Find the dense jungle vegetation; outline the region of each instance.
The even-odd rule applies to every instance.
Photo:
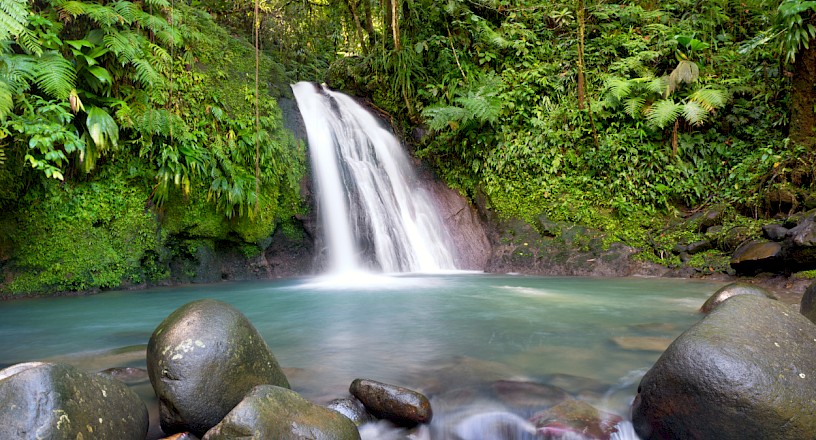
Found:
[[[672,265],[680,262],[666,250],[694,230],[673,226],[674,219],[709,206],[725,205],[729,222],[759,233],[753,220],[816,206],[813,191],[816,90],[815,1],[794,0],[637,1],[423,0],[189,0],[5,0],[0,8],[0,267],[7,274],[2,286],[12,294],[104,288],[167,279],[173,258],[227,239],[251,255],[262,252],[274,230],[288,231],[291,219],[305,210],[298,186],[305,169],[303,148],[284,127],[276,99],[289,93],[287,84],[300,80],[325,81],[334,87],[366,98],[391,118],[397,130],[414,139],[413,151],[450,185],[473,200],[484,199],[499,216],[532,220],[541,217],[589,225],[642,250],[641,257]],[[715,249],[691,263],[715,272],[728,264]]]

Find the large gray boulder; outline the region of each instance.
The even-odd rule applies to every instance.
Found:
[[[256,387],[219,423],[204,435],[203,440],[229,440],[236,439],[271,440],[300,440],[304,439],[321,440],[360,440],[360,435],[356,426],[350,419],[335,411],[313,404],[289,389],[268,385],[262,385]]]
[[[816,326],[790,306],[778,301],[751,295],[738,295],[726,301],[675,340],[642,379],[632,410],[633,425],[642,439],[768,439],[816,439]]]
[[[147,351],[147,370],[160,404],[160,425],[166,434],[188,431],[200,436],[214,426],[235,407],[252,388],[258,385],[269,384],[288,388],[289,384],[273,354],[261,336],[244,315],[227,303],[207,299],[188,303],[172,313],[156,328],[149,341]]]
[[[86,372],[65,364],[32,362],[14,365],[0,371],[0,438],[5,440],[32,439],[74,440],[79,439],[123,439],[144,440],[148,429],[148,413],[144,402],[124,384],[107,376]]]
[[[801,299],[800,304],[800,313],[812,322],[816,323],[816,281],[807,287]]]

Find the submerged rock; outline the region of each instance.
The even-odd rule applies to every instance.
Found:
[[[256,387],[219,423],[204,435],[203,440],[231,440],[237,438],[259,440],[299,440],[303,439],[322,440],[360,440],[360,435],[354,423],[338,412],[310,403],[298,394],[286,388],[269,385],[261,385]]]
[[[773,299],[777,299],[774,295],[766,289],[762,287],[739,282],[735,282],[722,287],[715,292],[700,308],[700,312],[704,313],[708,313],[725,301],[730,298],[739,295],[753,295]]]
[[[429,400],[425,396],[418,392],[403,387],[365,379],[355,379],[350,386],[350,393],[361,401],[372,415],[378,418],[388,420],[400,426],[410,427],[430,422],[433,416]]]
[[[633,424],[639,436],[644,439],[743,439],[748,438],[786,440],[814,438],[816,433],[816,326],[790,307],[780,302],[753,295],[739,295],[726,301],[676,339],[642,379],[632,410]]]
[[[200,436],[219,422],[255,385],[270,384],[288,388],[289,384],[274,356],[258,332],[244,315],[226,303],[205,299],[186,304],[169,315],[156,329],[150,339],[147,351],[147,370],[160,404],[160,421],[162,430],[168,434],[187,431]]]
[[[538,408],[552,406],[567,399],[569,395],[565,390],[552,385],[523,381],[501,380],[493,383],[492,388],[500,400],[509,406],[517,408],[530,407]]]
[[[0,439],[33,439],[38,438],[59,440],[94,439],[123,439],[144,440],[148,429],[148,414],[145,405],[139,397],[124,384],[106,376],[82,371],[66,364],[32,362],[12,366],[0,372]]]
[[[614,414],[603,412],[582,401],[570,399],[544,411],[538,412],[529,419],[534,423],[539,435],[547,439],[560,439],[571,434],[577,436],[584,440],[608,440],[617,430],[617,425],[622,421],[621,417]]]

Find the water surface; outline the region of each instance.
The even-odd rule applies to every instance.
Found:
[[[636,278],[552,278],[474,274],[440,274],[344,280],[316,278],[217,284],[106,293],[91,296],[19,300],[0,303],[0,366],[31,360],[60,359],[91,370],[119,366],[144,366],[143,351],[118,349],[146,344],[154,328],[177,307],[199,298],[216,298],[240,309],[260,331],[287,373],[293,388],[308,398],[322,403],[345,395],[352,379],[363,377],[417,388],[430,396],[440,417],[476,404],[516,412],[525,417],[548,404],[536,386],[557,386],[595,406],[626,416],[639,379],[660,355],[648,341],[673,339],[701,317],[696,310],[721,284],[687,280]],[[613,339],[628,341],[629,348],[621,348]]]

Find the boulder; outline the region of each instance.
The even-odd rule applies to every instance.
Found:
[[[586,440],[609,440],[612,435],[618,431],[617,426],[622,420],[621,416],[601,411],[582,401],[569,399],[553,407],[535,414],[529,420],[534,423],[539,435],[546,439],[579,438]]]
[[[751,235],[751,231],[747,227],[741,226],[736,226],[731,228],[730,228],[721,234],[717,243],[719,249],[725,252],[733,252],[741,245],[746,242]]]
[[[748,438],[786,440],[813,438],[816,434],[816,355],[816,326],[785,303],[753,295],[738,295],[725,302],[675,340],[642,379],[632,409],[632,419],[635,430],[642,439],[714,439],[723,440]]]
[[[270,384],[289,388],[288,382],[273,354],[258,332],[244,315],[226,303],[205,299],[186,304],[169,315],[154,331],[149,341],[147,351],[147,370],[159,401],[161,428],[167,434],[188,431],[199,437],[218,423],[255,385]]]
[[[767,224],[762,227],[763,236],[770,240],[775,241],[782,241],[786,236],[789,230],[783,226],[779,224]]]
[[[732,256],[730,263],[731,267],[739,274],[752,275],[762,272],[775,272],[780,269],[782,245],[778,243],[761,240],[753,240],[742,245],[736,250]]]
[[[800,313],[812,322],[816,323],[816,281],[806,288],[805,292],[804,292],[800,302]]]
[[[692,255],[704,252],[713,249],[713,244],[708,240],[701,240],[688,244],[686,248],[686,252],[690,255]]]
[[[810,212],[800,220],[796,226],[790,229],[784,242],[783,243],[785,263],[792,271],[807,270],[816,268],[816,213]]]
[[[432,418],[432,411],[429,400],[421,393],[402,387],[366,379],[355,379],[350,386],[350,393],[360,400],[372,415],[378,418],[388,420],[400,426],[410,427],[430,422]]]
[[[762,287],[740,282],[735,282],[722,287],[709,297],[700,309],[700,312],[707,314],[726,300],[737,295],[752,295],[764,297],[772,299],[777,299],[774,295],[766,289]]]
[[[142,400],[124,384],[106,376],[83,371],[66,364],[33,362],[15,365],[0,371],[0,439],[32,439],[39,438],[59,440],[94,439],[123,439],[144,440],[148,429],[148,411]]]
[[[260,440],[272,439],[279,440],[299,440],[303,439],[324,440],[359,440],[360,436],[356,426],[350,419],[335,411],[311,403],[295,392],[288,389],[271,385],[261,385],[254,388],[246,396],[224,419],[205,434],[202,440],[230,440],[238,438]]]

